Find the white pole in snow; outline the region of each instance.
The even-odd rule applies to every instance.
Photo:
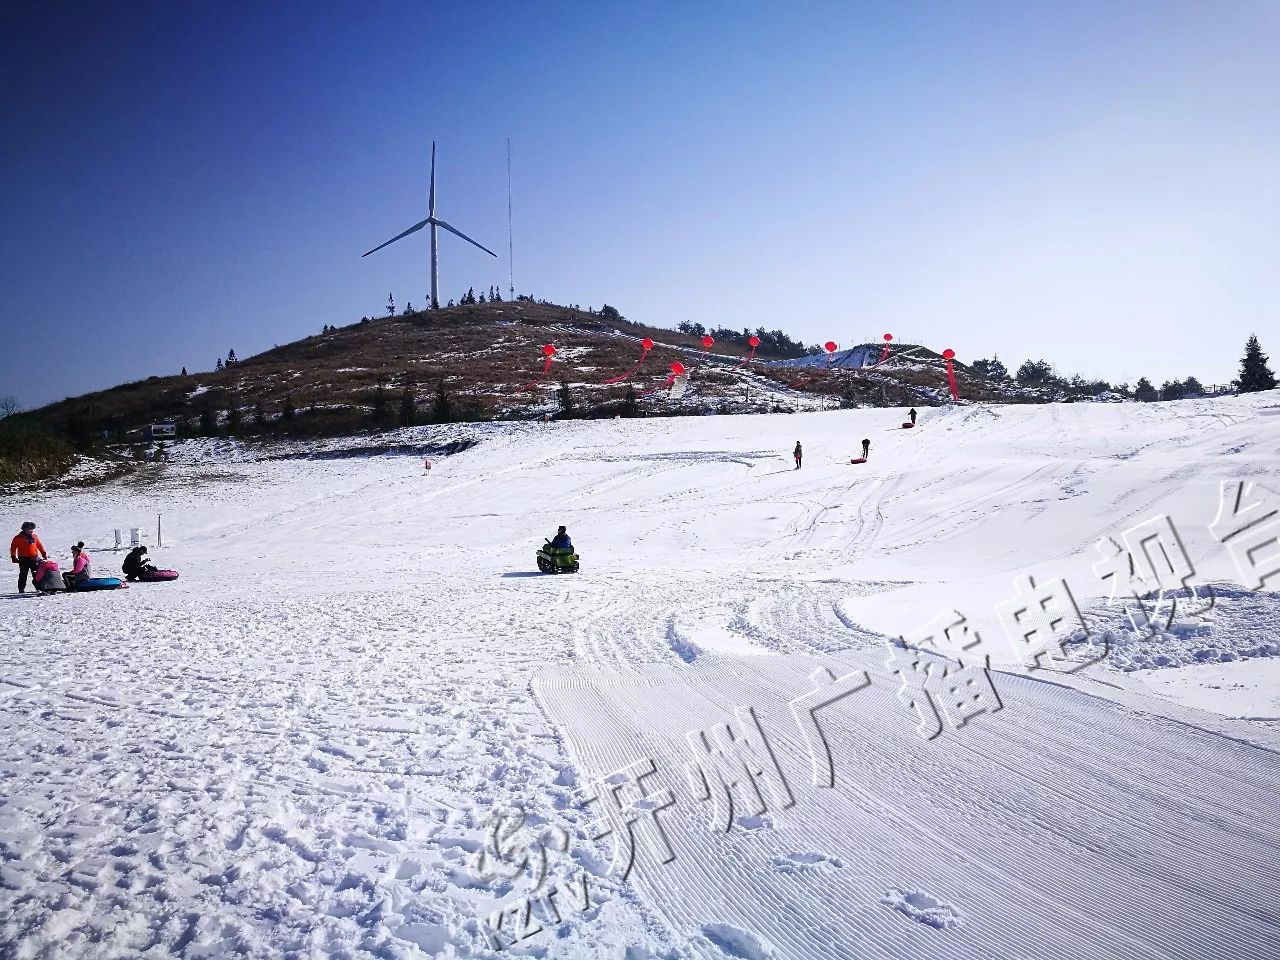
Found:
[[[158,548],[163,546],[161,532],[161,515],[157,513],[157,542],[156,544]]]

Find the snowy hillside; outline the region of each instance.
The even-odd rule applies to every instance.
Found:
[[[7,530],[30,518],[65,569],[69,543],[85,540],[100,574],[118,567],[113,531],[137,527],[153,546],[158,513],[165,543],[151,555],[182,578],[103,594],[0,596],[0,956],[739,958],[1275,958],[1280,937],[1280,579],[1255,590],[1233,558],[1229,508],[1215,529],[1222,480],[1259,480],[1280,507],[1280,394],[1164,403],[925,408],[915,430],[902,430],[903,409],[412,428],[313,449],[188,440],[152,471],[95,487],[0,498]],[[1180,543],[1195,569],[1173,605],[1107,603],[1118,566],[1105,538],[1159,560]],[[1027,575],[1043,590],[1064,579],[1084,616],[1040,634]],[[533,551],[565,523],[583,562],[580,575],[539,576]],[[1261,570],[1278,569],[1277,544],[1263,540],[1251,556]],[[863,437],[872,441],[869,463],[851,465]]]

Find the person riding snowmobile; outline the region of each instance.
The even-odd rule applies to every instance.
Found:
[[[558,549],[573,549],[573,544],[564,525],[558,527],[556,535],[550,542],[550,547]]]

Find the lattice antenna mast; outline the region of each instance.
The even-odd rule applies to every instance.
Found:
[[[513,241],[512,218],[511,156],[511,141],[508,136],[507,141],[508,204],[509,252],[508,258],[509,264],[509,298],[512,302],[515,298],[513,276]]]

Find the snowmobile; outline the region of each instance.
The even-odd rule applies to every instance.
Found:
[[[579,557],[572,547],[562,548],[552,546],[550,541],[546,540],[543,547],[536,552],[536,558],[538,567],[541,572],[550,574],[567,573],[577,573],[579,569]]]

